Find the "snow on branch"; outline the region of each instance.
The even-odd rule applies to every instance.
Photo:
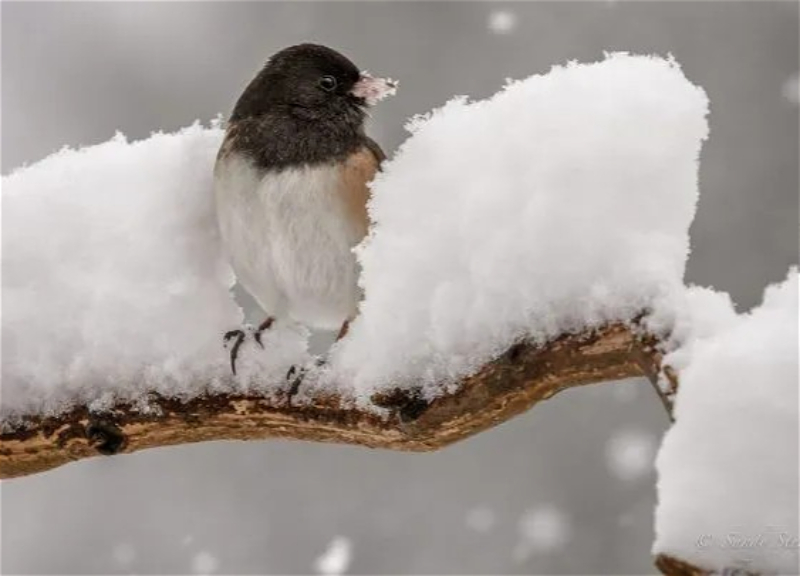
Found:
[[[65,150],[3,178],[3,356],[0,407],[0,478],[29,474],[100,453],[126,453],[150,447],[220,439],[294,438],[406,450],[432,450],[494,426],[568,387],[646,375],[675,419],[658,457],[659,493],[654,551],[664,573],[705,574],[733,567],[757,571],[789,571],[798,548],[746,557],[720,545],[697,548],[698,536],[716,544],[733,523],[751,531],[778,524],[797,538],[796,467],[790,453],[797,423],[797,271],[767,293],[763,306],[749,315],[737,315],[727,295],[683,284],[698,189],[698,156],[708,131],[706,94],[688,81],[674,61],[615,53],[595,64],[571,64],[511,84],[486,101],[471,102],[459,97],[407,126],[412,133],[372,185],[371,233],[357,249],[365,297],[348,335],[331,350],[322,366],[308,353],[305,328],[281,324],[264,334],[262,350],[250,338],[240,351],[237,374],[232,376],[221,336],[244,320],[229,292],[235,280],[221,250],[213,209],[210,172],[222,135],[221,128],[196,126],[129,144],[122,137],[82,150]],[[289,399],[286,375],[291,366],[307,368],[298,394]]]
[[[798,571],[798,511],[800,504],[798,489],[798,405],[799,401],[798,272],[794,267],[783,282],[766,288],[762,304],[748,314],[736,315],[727,296],[706,290],[690,289],[674,333],[683,343],[663,359],[680,373],[680,390],[673,409],[676,423],[666,434],[657,458],[658,484],[654,552],[676,555],[694,564],[720,570],[727,568],[753,572],[791,574]]]
[[[285,385],[277,384],[279,392],[268,397],[257,394],[211,394],[184,401],[151,394],[147,413],[130,403],[120,403],[96,414],[81,406],[54,417],[29,416],[16,431],[3,434],[0,455],[0,477],[12,477],[43,471],[72,461],[105,453],[127,453],[151,447],[211,440],[281,438],[345,443],[407,451],[430,451],[501,423],[566,388],[592,383],[645,375],[657,367],[659,354],[625,325],[618,324],[587,334],[562,337],[542,347],[520,342],[472,376],[465,378],[456,392],[425,401],[419,388],[396,388],[374,394],[372,401],[379,410],[358,408],[353,400],[331,391],[321,392],[298,406],[288,400]]]

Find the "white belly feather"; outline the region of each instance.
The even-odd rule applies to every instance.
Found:
[[[360,294],[357,284],[357,264],[352,249],[363,238],[363,230],[349,218],[339,190],[341,171],[333,164],[283,170],[277,174],[259,173],[248,160],[234,153],[221,158],[215,169],[215,190],[218,218],[222,239],[239,282],[256,300],[268,315],[295,320],[316,328],[338,329],[343,321],[355,315]]]

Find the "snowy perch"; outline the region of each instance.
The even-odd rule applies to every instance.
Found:
[[[719,537],[729,524],[797,527],[797,502],[791,491],[791,442],[770,444],[752,475],[742,474],[742,460],[768,440],[797,434],[797,271],[767,293],[763,306],[748,316],[737,316],[727,295],[683,284],[691,223],[696,209],[698,157],[707,132],[705,95],[669,60],[616,54],[596,64],[572,64],[510,85],[489,100],[471,103],[462,98],[410,123],[411,136],[372,185],[371,233],[357,251],[365,297],[348,336],[332,349],[325,367],[317,368],[306,347],[307,333],[299,326],[279,326],[264,335],[264,351],[251,342],[242,348],[236,377],[232,377],[220,336],[244,320],[229,291],[235,281],[222,254],[212,211],[211,170],[222,130],[197,126],[130,144],[121,137],[95,147],[63,151],[3,179],[3,379],[0,448],[0,478],[26,475],[94,455],[207,440],[281,437],[407,450],[432,450],[498,424],[568,387],[647,375],[676,419],[658,456],[659,494],[654,552],[664,573],[700,574],[732,567],[790,572],[798,550],[766,551],[751,560],[721,547],[697,548],[697,529]],[[299,394],[287,402],[286,371],[293,365],[310,367]],[[729,429],[706,429],[709,421],[726,421],[732,413],[737,433],[756,435],[741,455],[742,440],[728,440]]]
[[[464,379],[458,391],[426,402],[415,390],[396,389],[376,394],[373,401],[387,411],[383,416],[357,407],[334,393],[320,393],[301,406],[289,405],[281,393],[268,398],[258,394],[226,393],[211,394],[183,401],[152,395],[149,412],[143,413],[131,404],[123,401],[96,415],[82,406],[53,417],[32,416],[25,419],[26,427],[3,434],[0,452],[0,477],[15,477],[49,469],[71,461],[104,453],[134,452],[145,448],[219,439],[253,440],[273,437],[338,442],[409,451],[430,451],[501,423],[565,388],[608,380],[657,374],[659,353],[639,339],[624,325],[614,325],[591,334],[562,337],[543,347],[518,344],[474,375]]]

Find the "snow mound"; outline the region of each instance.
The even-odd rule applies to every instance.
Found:
[[[331,361],[336,382],[353,382],[359,395],[366,398],[376,387],[422,385],[428,397],[440,394],[444,383],[470,373],[522,336],[539,341],[613,320],[626,320],[681,288],[689,246],[688,232],[698,198],[698,156],[707,132],[707,99],[703,91],[689,82],[675,62],[653,57],[611,54],[603,62],[555,67],[547,74],[512,83],[489,100],[473,102],[458,97],[427,116],[414,119],[409,125],[412,134],[373,184],[370,214],[375,226],[357,251],[363,270],[361,281],[366,295],[348,338],[337,347]]]
[[[674,412],[676,422],[666,434],[656,461],[659,476],[654,553],[667,553],[712,570],[741,568],[760,573],[798,573],[798,400],[798,273],[795,267],[784,282],[766,289],[762,305],[748,314],[736,317],[722,304],[711,312],[709,295],[694,299],[684,315],[704,320],[695,322],[696,330],[684,330],[684,345],[664,359],[667,364],[680,366],[680,385]]]
[[[139,400],[147,389],[171,396],[194,396],[208,389],[246,389],[252,383],[245,376],[235,382],[231,380],[228,353],[222,346],[222,333],[240,325],[243,316],[228,292],[235,279],[220,249],[211,187],[213,163],[222,138],[222,129],[195,125],[175,134],[155,134],[147,140],[129,143],[120,135],[106,143],[77,150],[65,149],[33,165],[18,170],[2,179],[2,276],[3,312],[2,418],[31,413],[55,413],[78,401],[100,407],[117,399]],[[290,365],[305,354],[305,335],[291,330],[268,335],[271,354],[241,361],[264,380],[281,380]]]

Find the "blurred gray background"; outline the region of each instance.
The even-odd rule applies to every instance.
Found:
[[[65,146],[98,143],[120,130],[133,139],[228,113],[236,97],[270,53],[301,40],[325,43],[346,53],[363,69],[401,79],[400,94],[376,107],[370,131],[390,154],[404,138],[404,119],[444,103],[451,95],[489,96],[509,77],[520,78],[572,59],[594,61],[605,51],[674,54],[691,80],[705,88],[711,100],[711,135],[702,152],[700,208],[693,229],[687,280],[729,291],[742,311],[757,303],[765,284],[784,279],[788,265],[798,262],[798,4],[794,2],[388,3],[306,2],[302,3],[2,3],[2,174]],[[668,420],[646,382],[635,380],[565,392],[510,423],[434,454],[414,455],[294,442],[220,443],[156,450],[120,458],[92,460],[2,484],[2,570],[3,574],[212,573],[645,574],[654,572],[650,552],[655,494],[652,460]]]

